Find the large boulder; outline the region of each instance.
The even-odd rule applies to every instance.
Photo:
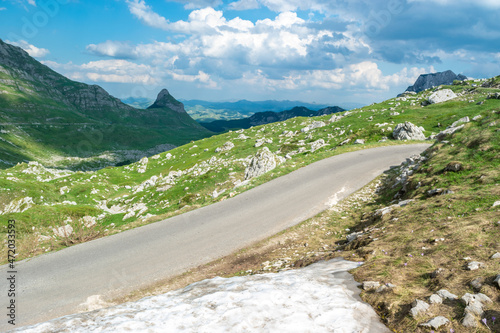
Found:
[[[256,153],[256,154],[251,160],[245,171],[245,180],[248,180],[252,178],[257,177],[274,169],[277,165],[277,161],[275,155],[266,147],[264,147]]]
[[[410,122],[404,122],[406,123],[401,123],[396,126],[393,132],[393,137],[397,140],[424,140],[426,139],[424,133],[423,135],[422,129],[418,127]]]
[[[431,104],[439,103],[447,101],[455,98],[458,97],[452,90],[448,89],[443,89],[435,92],[428,98],[428,102]]]

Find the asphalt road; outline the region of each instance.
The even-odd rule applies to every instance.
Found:
[[[5,313],[1,315],[0,332],[77,312],[89,296],[96,295],[113,298],[152,284],[156,281],[177,275],[197,266],[231,253],[312,217],[363,186],[392,166],[398,165],[412,154],[418,154],[430,145],[417,144],[376,148],[344,154],[320,161],[255,188],[230,199],[152,224],[20,262],[16,265],[16,327],[7,324],[8,288],[8,266],[0,266],[0,305]]]

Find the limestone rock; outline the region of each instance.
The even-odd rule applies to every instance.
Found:
[[[364,290],[368,291],[370,290],[374,290],[380,287],[380,283],[375,281],[364,281],[362,284],[363,291]]]
[[[491,259],[500,259],[500,253],[498,252],[494,254],[491,256]]]
[[[470,284],[475,290],[480,290],[482,287],[484,282],[484,278],[480,277],[478,278],[476,278],[471,281]]]
[[[420,128],[416,126],[410,122],[407,122],[403,123],[397,124],[393,132],[393,137],[397,140],[425,140],[425,136]]]
[[[231,150],[233,147],[234,149],[234,144],[232,142],[228,141],[223,146],[216,148],[215,152],[217,153],[224,152]]]
[[[498,287],[500,288],[500,274],[498,275],[497,275],[494,281],[494,282],[497,286]]]
[[[461,74],[457,75],[451,70],[446,70],[448,71],[427,74],[423,74],[418,77],[413,86],[409,86],[406,91],[410,93],[417,93],[427,89],[442,85],[451,85],[456,80],[462,81],[467,79],[467,77]]]
[[[70,236],[73,232],[73,228],[72,226],[68,224],[69,225],[62,226],[56,229],[54,227],[53,231],[55,235],[62,238],[66,238]]]
[[[444,301],[443,300],[439,295],[435,294],[434,294],[430,296],[429,301],[432,304],[440,304]]]
[[[429,304],[423,301],[419,300],[415,300],[412,304],[412,308],[410,310],[410,315],[415,318],[416,317],[423,314],[424,313],[430,308]]]
[[[446,137],[450,135],[463,128],[464,128],[465,125],[463,124],[457,127],[452,127],[440,132],[435,136],[436,140],[441,141]]]
[[[473,270],[477,270],[477,269],[485,267],[485,264],[481,262],[476,261],[472,261],[467,264],[467,269],[472,271]]]
[[[449,323],[449,320],[446,318],[442,316],[439,316],[432,319],[425,323],[419,325],[419,326],[432,328],[433,329],[439,329],[440,327],[445,325]]]
[[[477,321],[473,314],[469,313],[471,312],[466,312],[465,315],[464,319],[462,321],[462,325],[465,327],[472,327],[470,328],[476,327],[478,326]]]
[[[276,167],[277,163],[275,156],[267,147],[264,147],[256,153],[256,154],[251,160],[245,171],[245,180],[248,180],[252,178],[257,177],[272,170]]]
[[[456,98],[457,96],[452,90],[448,89],[443,89],[435,92],[428,98],[428,102],[431,104],[446,102],[447,101]]]
[[[449,128],[456,127],[461,124],[465,123],[469,123],[470,121],[469,117],[465,116],[467,117],[464,117],[456,121],[450,126],[449,127]]]
[[[365,144],[365,140],[361,139],[356,139],[354,143],[355,144]]]
[[[441,268],[438,268],[434,271],[431,273],[431,278],[435,278],[439,276],[439,275],[443,275],[446,271],[445,269],[440,267]]]
[[[326,124],[324,122],[320,121],[314,121],[313,123],[301,129],[301,132],[307,132],[314,129],[326,126]]]
[[[327,145],[324,140],[325,139],[320,139],[311,143],[311,152],[313,152]]]
[[[500,206],[500,201],[495,201],[493,205],[492,204],[492,208],[499,206]]]
[[[454,300],[458,299],[458,296],[454,294],[453,294],[448,291],[444,289],[440,289],[436,294],[440,296],[441,298],[446,299]]]
[[[444,171],[448,171],[455,172],[461,171],[463,169],[463,165],[461,163],[457,162],[451,162],[445,167]]]

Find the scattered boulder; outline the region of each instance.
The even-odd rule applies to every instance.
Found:
[[[459,125],[465,123],[469,123],[470,121],[469,117],[467,116],[462,118],[461,118],[453,123],[452,125],[447,128],[451,128],[456,127]]]
[[[349,138],[345,140],[340,143],[339,146],[342,146],[350,142],[351,141]]]
[[[442,304],[443,300],[439,295],[435,294],[434,294],[430,296],[429,300],[430,304]]]
[[[500,206],[500,201],[495,201],[493,205],[492,204],[492,208],[499,206]]]
[[[448,291],[444,289],[440,289],[436,294],[442,298],[445,299],[455,300],[458,299],[458,296],[454,294],[453,294]]]
[[[459,162],[451,162],[445,167],[444,171],[458,172],[462,170],[463,169],[463,165]]]
[[[403,123],[397,124],[393,132],[393,137],[397,140],[425,140],[425,135],[423,134],[422,129],[418,127],[410,122],[407,122]]]
[[[252,178],[257,177],[272,170],[276,167],[277,163],[275,156],[267,147],[264,147],[256,153],[256,154],[251,160],[245,171],[245,180],[248,180]]]
[[[69,225],[62,226],[56,229],[54,227],[53,231],[55,235],[62,238],[66,238],[70,236],[73,232],[73,228],[72,226],[68,224]]]
[[[327,145],[324,140],[325,139],[320,139],[311,143],[311,152],[313,152]]]
[[[430,307],[429,304],[423,301],[419,300],[415,300],[412,304],[412,308],[410,310],[410,315],[415,318],[416,317],[425,313],[429,308]]]
[[[464,319],[462,321],[462,325],[465,327],[476,327],[478,326],[477,321],[473,314],[469,313],[471,312],[466,312],[465,315]]]
[[[445,325],[449,323],[449,320],[446,318],[442,316],[439,316],[432,319],[425,323],[419,325],[419,326],[432,328],[433,329],[439,329],[440,327]]]
[[[301,133],[302,131],[304,133],[314,129],[326,126],[326,124],[324,122],[320,121],[314,121],[313,123],[301,129]]]
[[[463,124],[457,127],[452,127],[438,133],[435,137],[435,138],[437,141],[441,141],[446,137],[452,134],[461,129],[466,125]]]
[[[500,253],[498,252],[494,254],[491,256],[491,259],[500,259]]]
[[[363,290],[367,291],[372,290],[374,290],[380,287],[380,283],[375,281],[364,281],[362,284],[362,286]]]
[[[445,269],[440,267],[441,268],[438,268],[434,271],[431,273],[431,278],[435,278],[439,276],[444,274],[446,271]]]
[[[354,143],[355,144],[365,144],[365,140],[361,139],[356,139]]]
[[[334,115],[330,118],[329,122],[332,123],[338,121],[344,117],[341,115]]]
[[[485,264],[481,262],[476,261],[472,261],[467,264],[467,270],[477,270],[477,269],[485,267]]]
[[[434,92],[428,99],[428,103],[433,104],[440,103],[448,101],[457,97],[457,96],[452,90],[448,89],[444,89]]]
[[[217,153],[222,152],[228,151],[235,147],[233,143],[228,141],[223,146],[216,148],[215,152]]]
[[[480,290],[482,287],[484,282],[484,278],[480,277],[473,279],[470,283],[471,286],[476,290]]]
[[[494,282],[497,286],[498,287],[500,288],[500,274],[498,275],[497,275],[494,281]]]

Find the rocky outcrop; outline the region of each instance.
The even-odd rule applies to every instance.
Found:
[[[245,180],[248,180],[252,178],[257,177],[270,171],[274,169],[277,165],[277,160],[274,154],[266,147],[264,147],[256,153],[256,154],[251,160],[245,171]]]
[[[396,126],[393,132],[393,135],[394,139],[399,140],[425,140],[425,136],[422,131],[422,128],[420,128],[410,122],[404,122],[406,123],[401,123]]]
[[[452,90],[448,89],[443,89],[435,92],[428,98],[428,102],[429,104],[433,104],[440,103],[448,101],[457,97],[457,96]]]
[[[451,85],[456,80],[462,81],[467,79],[467,77],[461,74],[457,75],[449,69],[448,71],[428,74],[423,74],[419,76],[414,85],[410,86],[405,90],[408,92],[415,92],[417,93],[427,89],[435,87],[441,85]]]

